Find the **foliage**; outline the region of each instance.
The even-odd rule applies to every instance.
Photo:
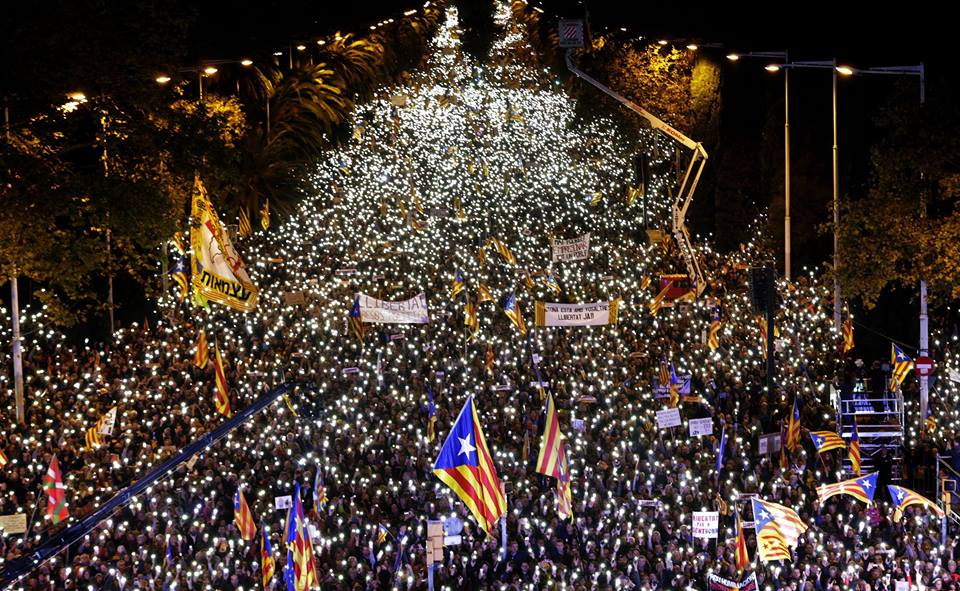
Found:
[[[945,89],[930,88],[928,103],[922,107],[915,102],[915,82],[904,86],[875,120],[877,141],[871,152],[872,180],[866,196],[843,199],[841,215],[841,264],[839,272],[843,291],[871,308],[884,290],[900,287],[914,291],[921,278],[928,282],[931,301],[942,303],[960,297],[960,214],[956,207],[960,196],[960,165],[954,157],[960,147],[960,142],[953,132],[960,124],[960,110]]]

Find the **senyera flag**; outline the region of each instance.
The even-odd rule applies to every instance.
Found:
[[[434,466],[434,472],[441,481],[451,488],[470,510],[482,529],[491,537],[494,524],[506,511],[504,495],[483,434],[472,396],[469,396],[465,403],[441,449]]]

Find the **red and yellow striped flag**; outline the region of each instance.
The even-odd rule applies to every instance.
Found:
[[[256,534],[256,526],[251,512],[243,494],[242,489],[238,487],[234,501],[234,521],[240,533],[243,540],[248,541],[253,540]]]
[[[204,329],[200,329],[194,354],[193,364],[200,369],[205,369],[208,362],[208,347]]]
[[[217,342],[215,340],[215,347],[214,366],[216,386],[215,399],[215,405],[217,412],[229,418],[232,414],[230,406],[228,387],[224,371],[220,350]]]
[[[536,472],[555,478],[560,478],[560,468],[559,464],[561,449],[561,442],[563,435],[560,430],[558,414],[552,394],[548,392],[545,413],[545,425],[536,467]]]

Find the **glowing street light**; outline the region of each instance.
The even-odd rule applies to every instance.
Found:
[[[249,59],[244,59],[240,62],[242,66],[247,67],[253,65],[253,61]]]
[[[158,76],[155,80],[158,84],[165,84],[169,82],[170,82],[171,78],[170,77],[165,75],[160,75],[162,76]]]

